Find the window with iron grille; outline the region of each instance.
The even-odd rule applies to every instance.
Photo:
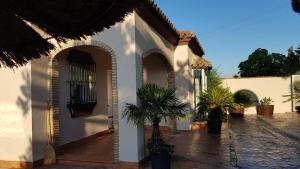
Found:
[[[71,115],[74,116],[83,115],[88,113],[92,113],[93,109],[97,102],[97,98],[96,77],[96,65],[89,53],[84,52],[76,50],[71,50],[67,59],[69,62],[69,79],[70,97],[68,107],[71,111]]]

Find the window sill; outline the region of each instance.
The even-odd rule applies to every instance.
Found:
[[[67,106],[70,112],[72,118],[82,117],[91,115],[95,106],[96,106],[97,102],[90,102],[86,103],[81,103],[71,104],[67,104]]]

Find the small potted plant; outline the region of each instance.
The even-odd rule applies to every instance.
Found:
[[[225,109],[226,107],[230,107],[232,106],[234,102],[232,93],[230,92],[228,88],[224,88],[219,86],[210,89],[203,93],[200,97],[200,101],[198,105],[199,106],[205,106],[208,111],[208,117],[207,121],[208,131],[210,133],[216,134],[220,134],[221,132],[222,122],[224,114]]]
[[[234,103],[232,107],[229,108],[229,113],[231,117],[242,117],[244,116],[244,112],[245,110],[243,104]]]
[[[237,92],[233,95],[234,101],[235,104],[231,107],[229,109],[229,114],[233,117],[243,117],[244,115],[245,107],[247,107],[251,105],[252,104],[251,97],[250,95],[242,91],[238,91],[240,92]]]
[[[162,119],[167,119],[174,120],[185,115],[183,113],[187,105],[187,104],[180,103],[178,99],[175,96],[175,89],[167,89],[159,87],[153,84],[147,84],[138,90],[137,95],[140,101],[139,105],[130,104],[126,104],[125,109],[123,116],[129,121],[136,125],[143,125],[147,121],[151,121],[153,129],[151,139],[149,139],[148,147],[150,154],[152,169],[170,169],[170,162],[171,156],[173,152],[173,146],[166,144],[161,136],[159,128],[159,124]]]
[[[264,97],[264,98],[259,101],[259,104],[257,108],[258,112],[258,115],[268,116],[272,116],[274,111],[274,105],[271,105],[272,101],[273,102],[271,98]]]

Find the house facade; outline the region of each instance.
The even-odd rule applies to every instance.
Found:
[[[142,6],[126,17],[125,21],[85,39],[59,44],[53,41],[58,46],[49,55],[33,61],[18,69],[14,70],[2,68],[0,72],[1,83],[0,90],[0,137],[0,167],[21,168],[31,168],[45,158],[45,148],[49,142],[53,144],[58,155],[62,146],[107,131],[114,131],[114,163],[122,163],[137,169],[140,161],[144,159],[144,126],[135,126],[122,117],[125,104],[129,103],[138,104],[138,99],[135,92],[144,84],[153,83],[166,88],[177,87],[176,95],[183,102],[189,103],[189,112],[194,111],[198,92],[206,88],[205,71],[210,69],[211,65],[203,59],[204,52],[195,34],[188,31],[178,31],[155,4],[151,1],[144,0],[147,5]],[[171,125],[167,123],[162,125]]]

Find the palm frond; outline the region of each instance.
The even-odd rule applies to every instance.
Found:
[[[123,117],[127,117],[127,120],[131,121],[136,124],[140,123],[147,120],[153,122],[154,119],[173,119],[184,116],[183,112],[185,111],[187,104],[182,103],[175,97],[175,93],[176,89],[166,89],[153,84],[147,84],[138,90],[137,95],[140,100],[140,105],[136,106],[131,104],[127,104]]]

